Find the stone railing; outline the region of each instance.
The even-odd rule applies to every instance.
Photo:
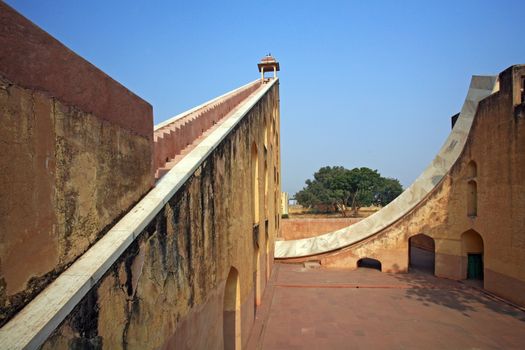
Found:
[[[154,160],[155,177],[157,180],[164,175],[183,157],[193,148],[195,142],[213,130],[223,119],[228,114],[245,99],[253,93],[260,85],[260,80],[257,80],[229,93],[207,102],[197,107],[172,118],[156,127],[154,131]]]

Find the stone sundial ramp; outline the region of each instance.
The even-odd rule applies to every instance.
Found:
[[[439,186],[443,179],[458,159],[466,143],[479,102],[499,89],[496,76],[473,76],[470,85],[463,107],[455,125],[441,149],[431,163],[417,179],[398,197],[392,202],[376,213],[357,223],[339,230],[309,238],[285,241],[277,241],[275,245],[275,259],[306,260],[314,257],[346,248],[378,235],[386,228],[406,218],[415,207],[423,205],[427,199]]]
[[[261,81],[257,80],[195,107],[155,126],[154,131],[154,146],[153,159],[154,163],[155,179],[158,180],[163,176],[171,169],[185,156],[193,149],[207,136],[221,124],[234,108],[260,87]]]
[[[182,118],[174,118],[155,127],[155,131],[170,127],[180,119],[191,116],[186,131],[190,134],[185,140],[190,148],[184,156],[171,164],[169,169],[163,171],[162,177],[148,193],[94,244],[4,325],[0,329],[0,349],[39,349],[57,329],[70,317],[75,317],[74,310],[79,307],[89,293],[96,296],[102,280],[125,259],[133,247],[149,241],[151,237],[144,237],[160,230],[159,220],[165,223],[168,219],[163,216],[167,206],[169,202],[174,202],[184,194],[189,197],[188,190],[191,179],[202,178],[207,175],[204,170],[205,166],[214,162],[214,156],[219,153],[222,147],[230,149],[230,140],[241,133],[241,125],[247,131],[246,123],[253,121],[252,114],[270,106],[268,101],[270,97],[278,102],[278,79],[267,80],[263,85],[259,79],[182,114]],[[164,139],[166,143],[157,145],[161,149],[170,143],[165,140],[176,141],[177,134],[172,135],[165,131],[165,136],[160,135],[155,142]],[[188,231],[177,230],[178,240],[185,235],[193,237],[192,226],[188,226]],[[178,148],[172,147],[164,153],[177,157]],[[144,262],[144,255],[136,261],[141,267]],[[138,275],[130,274],[130,282],[132,276],[142,276],[142,266]],[[189,249],[189,245],[180,245],[181,249]],[[153,255],[154,247],[147,253]],[[186,254],[183,259],[192,260]],[[133,282],[138,284],[139,277]],[[175,251],[169,254],[180,254]],[[164,238],[169,234],[163,233]],[[222,185],[227,186],[225,180]],[[193,242],[188,238],[187,242]]]

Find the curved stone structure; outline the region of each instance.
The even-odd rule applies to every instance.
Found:
[[[414,208],[425,200],[436,188],[458,159],[466,143],[479,102],[499,89],[497,76],[473,76],[470,85],[466,98],[457,121],[452,131],[437,155],[432,162],[410,187],[391,203],[375,214],[351,226],[329,233],[310,238],[276,242],[275,251],[275,259],[287,259],[305,257],[322,254],[341,249],[362,241],[375,235],[405,217]]]

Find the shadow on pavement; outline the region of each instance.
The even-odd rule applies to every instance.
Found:
[[[410,287],[406,289],[405,296],[409,299],[416,300],[427,306],[434,304],[447,307],[459,311],[464,315],[470,317],[469,313],[478,311],[482,307],[486,308],[494,312],[511,316],[525,322],[525,312],[509,304],[485,294],[480,290],[467,285],[461,282],[443,279],[433,276],[426,271],[412,269],[410,273],[404,274],[392,274],[394,278]]]

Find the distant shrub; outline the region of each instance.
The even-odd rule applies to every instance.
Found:
[[[288,219],[289,218],[289,214],[282,214],[282,219]]]

